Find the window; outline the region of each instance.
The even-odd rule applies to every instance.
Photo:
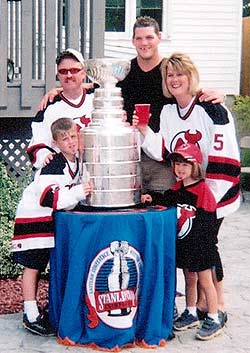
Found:
[[[105,30],[109,32],[124,32],[125,30],[125,0],[106,0],[106,7],[105,26]]]
[[[136,3],[136,17],[143,16],[149,16],[155,19],[159,24],[161,31],[162,29],[162,0],[137,0]]]

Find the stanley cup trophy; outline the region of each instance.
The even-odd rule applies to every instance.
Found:
[[[127,241],[113,241],[110,245],[110,250],[114,257],[113,264],[110,274],[108,276],[108,287],[110,292],[114,292],[128,289],[129,281],[130,278],[128,264],[126,259],[126,255],[129,250],[129,245]],[[122,316],[127,315],[131,312],[131,308],[121,308],[117,309],[114,309],[109,312],[109,316]]]
[[[124,121],[125,112],[123,109],[123,99],[121,96],[121,89],[115,86],[117,82],[124,79],[129,71],[130,67],[130,61],[117,59],[91,59],[86,61],[86,67],[87,75],[93,82],[97,82],[100,86],[95,92],[94,97],[94,109],[92,113],[92,120],[90,124],[80,132],[80,155],[82,162],[86,164],[87,173],[82,173],[81,180],[91,180],[94,189],[91,195],[86,200],[85,205],[96,207],[126,207],[135,205],[140,203],[141,187],[140,154],[140,147],[139,132]]]

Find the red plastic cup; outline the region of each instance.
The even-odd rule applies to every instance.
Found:
[[[150,104],[135,104],[135,108],[136,114],[134,115],[137,115],[139,119],[138,125],[147,125],[149,121],[150,115]]]

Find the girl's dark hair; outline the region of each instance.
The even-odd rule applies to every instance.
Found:
[[[191,176],[194,180],[200,180],[205,178],[205,173],[202,165],[196,162],[190,162],[188,161],[184,158],[180,156],[178,156],[170,163],[172,163],[172,167],[174,175],[175,175],[175,162],[184,163],[188,163],[192,165],[192,169]]]

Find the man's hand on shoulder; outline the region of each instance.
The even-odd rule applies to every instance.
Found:
[[[52,102],[54,98],[62,92],[62,87],[57,87],[59,88],[54,88],[52,89],[44,95],[40,103],[39,102],[38,110],[40,111],[44,110],[47,106],[49,102]]]
[[[199,101],[201,102],[205,101],[206,102],[210,101],[214,104],[219,103],[224,103],[225,99],[225,95],[221,92],[214,90],[202,89],[202,93],[200,97],[199,96]]]

